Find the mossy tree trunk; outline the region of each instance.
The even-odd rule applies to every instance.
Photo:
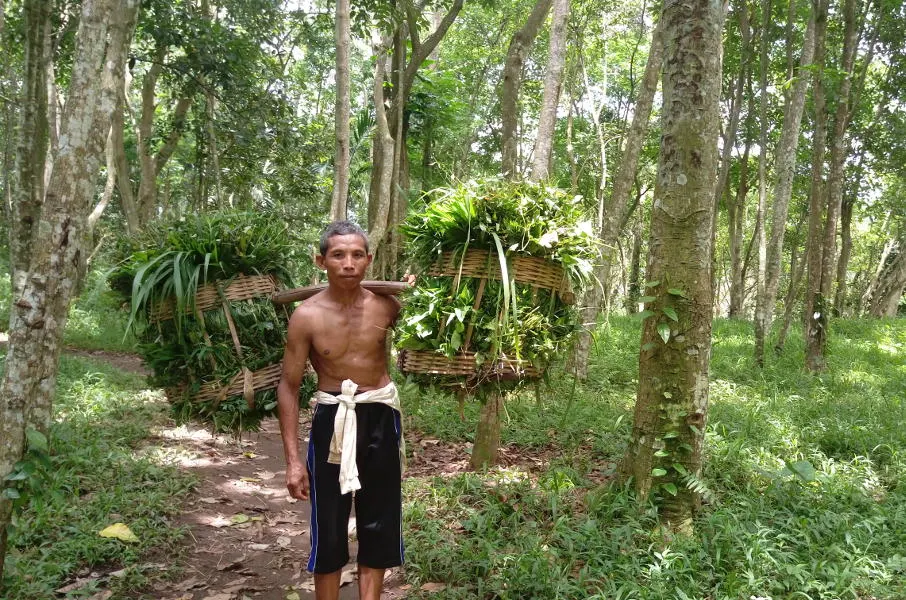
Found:
[[[640,498],[655,497],[669,526],[678,529],[688,528],[700,498],[686,484],[690,478],[701,475],[702,451],[708,404],[708,369],[711,347],[712,296],[711,265],[711,227],[718,156],[717,143],[720,118],[719,107],[723,12],[722,5],[706,0],[692,0],[684,3],[667,3],[663,11],[664,45],[662,137],[651,224],[647,277],[652,298],[645,306],[651,313],[644,322],[639,363],[639,386],[630,443],[622,465],[623,474],[632,477]]]
[[[86,243],[91,200],[94,196],[107,133],[116,100],[115,85],[121,85],[128,47],[138,10],[138,0],[87,0],[83,3],[68,96],[61,122],[59,151],[54,159],[52,172],[33,231],[40,244],[34,244],[28,259],[27,274],[14,298],[8,349],[4,376],[0,385],[0,478],[8,475],[25,451],[25,434],[28,426],[44,432],[49,428],[61,341],[71,300],[78,286],[90,248]],[[5,541],[5,532],[11,516],[10,500],[0,495],[0,536]],[[2,556],[0,552],[0,578],[2,574]]]

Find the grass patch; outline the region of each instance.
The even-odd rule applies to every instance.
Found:
[[[750,598],[869,599],[897,600],[906,597],[906,489],[906,379],[906,320],[834,321],[828,356],[829,372],[816,377],[805,372],[801,333],[793,332],[784,355],[770,358],[764,371],[754,368],[751,324],[724,320],[715,321],[711,382],[711,404],[703,481],[711,493],[690,537],[673,537],[659,529],[655,510],[636,502],[631,491],[611,482],[599,486],[591,472],[621,458],[631,423],[637,373],[638,322],[616,317],[600,330],[588,383],[574,386],[568,377],[557,377],[538,405],[529,391],[509,402],[504,441],[530,450],[548,444],[560,449],[559,457],[540,474],[530,475],[515,469],[445,478],[411,479],[406,484],[407,576],[415,589],[429,580],[449,586],[431,598],[746,599]],[[467,405],[465,423],[456,416],[455,402],[435,394],[405,395],[411,424],[428,435],[460,441],[471,437],[478,407]]]
[[[146,391],[142,378],[94,361],[64,356],[61,361],[52,440],[51,468],[45,472],[46,478],[21,512],[11,536],[4,578],[5,598],[10,600],[60,597],[53,591],[93,571],[102,575],[125,568],[123,576],[110,578],[103,588],[112,590],[115,596],[145,586],[157,570],[144,568],[153,556],[166,555],[169,564],[183,532],[170,521],[179,509],[179,499],[192,489],[193,479],[173,466],[161,464],[137,452],[153,426],[166,422],[167,404],[156,394]],[[115,522],[125,522],[140,539],[131,545],[97,536],[99,531]],[[97,583],[90,583],[66,597],[86,597],[100,589]]]

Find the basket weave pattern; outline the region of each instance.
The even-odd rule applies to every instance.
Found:
[[[221,305],[224,297],[227,301],[241,301],[264,296],[271,297],[279,288],[276,279],[270,275],[255,275],[251,276],[239,275],[223,290],[223,299],[220,294],[216,283],[207,284],[199,288],[195,296],[194,306],[185,306],[185,314],[190,314],[196,311],[206,311]],[[172,319],[175,313],[175,306],[173,300],[168,300],[153,308],[149,316],[151,321],[162,321]]]
[[[210,283],[198,289],[193,304],[185,307],[185,314],[193,314],[204,329],[203,312],[215,309],[222,310],[227,321],[235,351],[244,366],[244,358],[241,343],[230,309],[230,302],[239,302],[264,297],[271,298],[280,287],[276,278],[271,275],[238,275],[226,286],[218,282]],[[225,386],[218,382],[203,383],[198,391],[191,395],[191,400],[197,402],[214,401],[215,405],[227,398],[241,394],[245,399],[250,409],[254,407],[254,396],[258,392],[275,388],[279,382],[282,370],[282,362],[253,371],[243,366]],[[152,310],[149,317],[152,322],[174,319],[175,313],[175,302],[171,299]],[[184,397],[189,386],[183,384],[166,390],[167,397],[173,400]],[[205,331],[205,342],[210,346],[212,342]]]
[[[200,402],[218,399],[223,399],[238,395],[243,395],[245,388],[245,382],[241,370],[227,386],[221,386],[216,383],[205,383],[192,397],[193,401]],[[282,373],[282,362],[251,372],[251,387],[255,393],[275,388],[278,384]],[[173,398],[180,397],[187,391],[185,386],[166,389],[167,396]]]
[[[501,279],[500,263],[496,252],[473,249],[466,251],[460,262],[452,252],[444,252],[436,264],[427,273],[433,276],[441,276]],[[516,282],[557,292],[566,292],[569,288],[568,281],[561,266],[537,257],[516,255],[509,257],[509,269]]]
[[[541,376],[540,370],[528,361],[501,360],[491,364],[477,365],[475,352],[462,352],[451,358],[433,351],[413,350],[403,350],[399,352],[398,367],[403,373],[415,373],[435,375],[464,376],[470,379],[514,379],[518,378],[533,379]]]
[[[462,351],[452,358],[431,350],[403,350],[399,353],[398,364],[401,372],[465,377],[473,381],[489,379],[529,379],[541,377],[542,372],[530,362],[503,359],[493,363],[477,365],[475,353],[468,350],[473,332],[473,322],[467,328]],[[445,252],[428,271],[428,275],[454,278],[467,277],[481,280],[473,308],[478,309],[482,299],[488,279],[502,280],[499,258],[496,252],[474,249],[470,249],[459,259],[453,252]],[[566,301],[572,297],[568,279],[561,266],[537,257],[515,255],[508,257],[508,270],[511,277],[518,283],[552,291]]]

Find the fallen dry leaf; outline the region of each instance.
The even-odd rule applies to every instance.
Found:
[[[229,593],[218,593],[203,597],[202,600],[233,600],[233,594]]]
[[[288,548],[291,544],[291,538],[284,536],[279,536],[276,541],[277,545],[283,548]]]
[[[430,582],[422,585],[419,589],[423,591],[431,593],[438,592],[444,590],[447,586],[443,583],[434,582]]]
[[[121,522],[117,522],[105,528],[98,533],[99,536],[107,538],[114,538],[124,542],[134,543],[139,541],[139,539],[131,530],[128,526]]]
[[[249,549],[257,552],[261,551],[265,551],[270,548],[270,544],[257,543],[253,543],[248,546]]]
[[[215,498],[211,497],[202,497],[204,498],[199,498],[198,501],[203,503],[210,504],[215,504],[219,503],[219,500]]]
[[[93,581],[97,579],[97,577],[86,577],[84,578],[77,578],[75,582],[72,583],[57,589],[55,591],[60,594],[65,594],[69,592],[83,587]]]
[[[227,519],[223,515],[218,515],[218,516],[210,518],[207,523],[210,526],[217,528],[227,527],[231,525],[231,520]]]
[[[113,591],[109,590],[104,590],[93,595],[87,598],[87,600],[107,600],[113,596]]]
[[[273,472],[267,471],[259,471],[254,474],[261,480],[268,480],[272,479],[277,475]]]
[[[340,579],[340,586],[342,586],[355,582],[357,578],[357,568],[353,566],[353,568],[342,571]]]

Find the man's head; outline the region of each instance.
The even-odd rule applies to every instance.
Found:
[[[322,257],[327,255],[330,239],[335,236],[342,236],[354,234],[360,236],[364,242],[365,252],[368,253],[369,246],[368,237],[364,230],[352,221],[344,220],[338,220],[329,224],[322,233],[320,240],[319,250]]]
[[[367,235],[359,226],[349,221],[337,221],[330,224],[322,234],[320,242],[320,253],[316,258],[317,266],[326,271],[331,286],[338,286],[342,289],[357,287],[363,278],[372,261],[372,257],[369,253]]]

